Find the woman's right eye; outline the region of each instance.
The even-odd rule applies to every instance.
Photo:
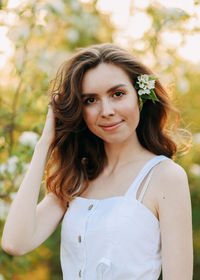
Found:
[[[88,98],[84,100],[84,104],[93,104],[95,102],[95,98],[91,97],[89,98]]]

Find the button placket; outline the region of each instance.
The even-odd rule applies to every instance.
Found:
[[[79,243],[83,242],[82,241],[82,236],[80,235],[78,235],[78,239],[77,237]],[[82,276],[82,270],[80,269],[78,273],[79,278],[83,277]]]
[[[93,213],[93,212],[95,208],[94,206],[96,205],[93,203],[92,203],[88,205],[87,208],[88,213],[85,224],[85,233],[82,233],[82,235],[78,235],[78,242],[83,244],[81,245],[84,246],[85,246],[85,245],[84,241],[87,230],[88,222],[89,222],[89,218]],[[84,263],[82,267],[83,268],[79,270],[78,274],[79,278],[84,278],[83,274],[84,274],[83,272],[85,268],[86,262],[86,256],[85,254],[85,259]],[[92,209],[93,211],[91,211]],[[90,211],[90,215],[89,213]]]

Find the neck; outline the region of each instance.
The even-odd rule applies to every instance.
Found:
[[[106,168],[107,172],[111,174],[112,173],[119,167],[128,163],[139,160],[147,151],[140,143],[137,137],[136,133],[133,135],[123,143],[106,143],[104,144],[105,150],[107,156],[107,160],[108,160]]]

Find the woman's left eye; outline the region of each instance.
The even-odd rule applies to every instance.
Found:
[[[123,94],[124,96],[124,92],[120,91],[118,91],[114,93],[113,96],[116,97],[121,97]]]

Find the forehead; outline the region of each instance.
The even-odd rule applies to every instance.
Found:
[[[83,92],[96,92],[99,90],[106,90],[117,84],[131,84],[129,77],[125,71],[121,68],[118,66],[111,64],[105,63],[101,63],[96,67],[88,70],[85,74],[83,78],[82,87]]]

